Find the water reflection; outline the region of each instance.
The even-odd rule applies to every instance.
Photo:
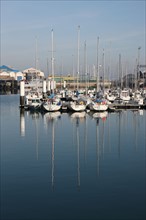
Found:
[[[25,137],[26,132],[25,130],[27,126],[25,125],[26,121],[25,117],[27,117],[27,121],[31,124],[31,120],[35,122],[34,126],[35,132],[36,156],[38,161],[39,154],[39,150],[42,151],[41,143],[45,131],[48,138],[45,143],[51,147],[51,185],[54,190],[55,176],[58,174],[55,171],[55,148],[57,153],[58,153],[60,149],[66,148],[63,143],[64,137],[68,143],[70,136],[61,136],[60,140],[61,130],[61,123],[65,120],[67,125],[62,128],[66,133],[68,132],[71,136],[73,144],[73,148],[71,148],[69,153],[72,154],[73,159],[73,149],[75,146],[76,150],[76,163],[77,185],[79,189],[81,186],[81,172],[86,172],[87,169],[89,169],[91,161],[96,158],[96,173],[98,178],[102,172],[102,165],[106,159],[107,160],[109,156],[114,157],[121,159],[121,155],[128,149],[128,147],[133,145],[136,151],[138,151],[139,144],[139,137],[140,135],[139,130],[142,122],[140,118],[144,116],[146,112],[138,111],[120,111],[113,113],[102,112],[102,113],[87,112],[83,112],[67,113],[61,114],[61,112],[51,112],[43,114],[34,112],[34,113],[24,111],[20,110],[20,133],[21,137]],[[39,132],[41,132],[41,141],[39,141]],[[81,164],[84,162],[81,170]],[[72,126],[68,125],[71,124]]]
[[[84,112],[75,112],[70,115],[71,118],[74,119],[81,119],[86,117],[86,112],[82,111]]]
[[[52,219],[70,219],[72,213],[72,220],[79,219],[120,219],[122,215],[122,220],[131,219],[139,220],[138,216],[142,216],[141,220],[144,219],[145,202],[144,198],[145,192],[145,146],[146,142],[145,138],[146,128],[146,111],[141,112],[137,111],[121,111],[113,113],[97,114],[89,112],[77,113],[45,113],[47,114],[26,111],[16,110],[15,106],[10,110],[7,103],[2,109],[3,115],[2,119],[1,160],[1,177],[2,188],[1,192],[2,210],[2,219],[12,220],[27,219],[48,219],[50,215]],[[12,130],[14,126],[17,128]]]
[[[96,114],[91,112],[72,114],[56,112],[55,114],[49,113],[44,114],[40,112],[21,111],[19,108],[19,96],[1,96],[1,163],[1,208],[2,206],[1,218],[6,220],[35,219],[46,219],[50,218],[55,220],[82,219],[101,219],[105,220],[110,219],[120,219],[124,220],[131,219],[140,220],[145,220],[145,168],[146,126],[146,111],[133,111],[129,110],[103,114]]]
[[[95,118],[99,119],[100,117],[104,122],[107,118],[108,114],[108,112],[104,111],[106,112],[99,112],[93,113],[92,117]]]
[[[20,134],[22,137],[25,136],[25,118],[24,113],[25,115],[25,110],[24,109],[20,109]]]
[[[74,145],[76,146],[77,152],[77,184],[79,190],[80,188],[81,183],[80,174],[80,130],[79,132],[80,128],[80,124],[82,121],[83,123],[86,118],[86,112],[74,112],[76,113],[72,113],[70,117],[71,117],[73,124],[74,122],[75,128],[75,136]]]

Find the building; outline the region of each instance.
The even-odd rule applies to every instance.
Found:
[[[43,72],[34,68],[29,68],[27,69],[26,69],[22,71],[26,80],[29,81],[33,80],[34,79],[43,79],[45,76]]]
[[[18,70],[13,69],[7,66],[3,65],[4,66],[0,66],[0,79],[4,79],[13,80],[20,81],[24,79],[24,77],[23,73]]]

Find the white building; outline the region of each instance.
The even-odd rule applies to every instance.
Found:
[[[41,71],[34,68],[29,68],[27,69],[22,71],[24,75],[26,80],[30,80],[38,78],[43,79],[45,77],[44,72]]]
[[[15,70],[7,66],[4,65],[0,67],[0,78],[11,78],[15,80],[20,81],[24,79],[24,74],[21,72],[17,70]]]

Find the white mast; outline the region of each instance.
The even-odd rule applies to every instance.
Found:
[[[72,66],[73,78],[73,82],[74,86],[73,87],[75,91],[75,80],[74,67],[74,55],[72,55]]]
[[[97,37],[97,93],[99,89],[99,37]]]
[[[119,86],[121,89],[121,79],[122,81],[121,76],[121,54],[119,54]]]
[[[54,94],[54,44],[53,33],[53,29],[51,30],[52,42],[52,56],[51,60],[52,70],[52,91]]]
[[[87,95],[87,57],[86,46],[86,42],[85,40],[84,47],[84,69],[85,67],[84,72],[85,76],[86,90],[86,97]]]
[[[78,57],[77,62],[77,91],[79,88],[78,82],[79,80],[79,48],[80,44],[79,46],[80,40],[80,26],[78,26],[78,54],[77,59]]]
[[[103,68],[102,66],[103,70],[103,96],[105,92],[104,89],[105,91],[105,83],[104,85],[105,81],[104,83],[105,77],[105,53],[103,48],[102,62],[102,64]]]
[[[37,37],[36,35],[35,44],[35,73],[37,78],[37,74],[38,62],[38,47],[37,43],[38,45],[37,41]],[[34,77],[33,76],[33,78],[34,78]]]

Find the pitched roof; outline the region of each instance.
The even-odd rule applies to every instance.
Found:
[[[1,66],[0,67],[0,71],[13,72],[19,72],[19,70],[15,70],[7,66],[3,65]]]

